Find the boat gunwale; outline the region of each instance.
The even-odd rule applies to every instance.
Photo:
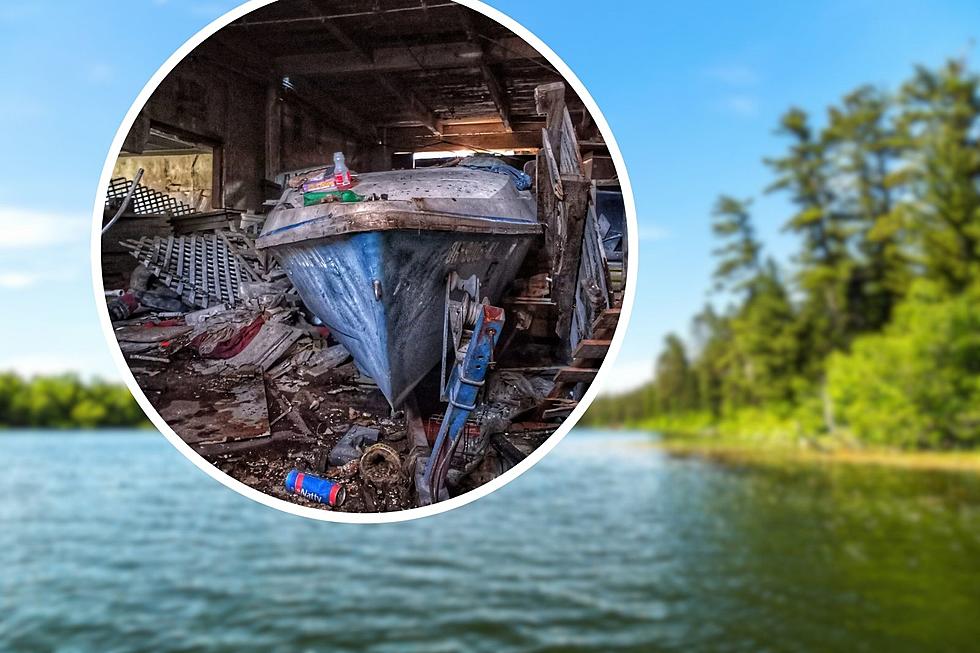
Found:
[[[310,215],[308,219],[286,224],[260,236],[255,244],[258,250],[343,235],[379,231],[429,231],[495,235],[534,236],[543,234],[543,225],[539,222],[513,217],[499,217],[456,213],[419,207],[418,201],[390,200],[341,205],[325,205],[279,210],[302,218]],[[322,213],[325,206],[332,207],[328,213]]]

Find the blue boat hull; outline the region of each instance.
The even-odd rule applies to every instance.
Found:
[[[440,362],[447,275],[454,271],[464,278],[475,274],[480,280],[482,295],[497,303],[521,266],[533,237],[526,234],[477,234],[448,231],[398,230],[361,232],[278,245],[273,249],[304,302],[331,330],[334,336],[350,350],[359,368],[373,378],[393,408],[401,405],[421,379]]]

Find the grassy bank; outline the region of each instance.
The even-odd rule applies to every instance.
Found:
[[[777,416],[760,411],[740,411],[737,416],[715,421],[709,415],[696,413],[639,420],[628,427],[663,435],[659,440],[651,440],[649,445],[679,456],[696,456],[730,464],[763,464],[784,465],[791,462],[879,465],[908,469],[980,472],[980,450],[926,450],[867,445],[842,432],[834,435],[813,435],[814,431],[807,431],[800,419]]]
[[[678,456],[693,456],[710,459],[729,464],[763,464],[782,465],[795,462],[886,466],[895,468],[925,470],[980,472],[980,452],[952,451],[909,451],[890,449],[841,449],[823,450],[807,446],[792,447],[788,445],[779,447],[761,446],[758,442],[746,441],[726,441],[668,436],[661,440],[651,441],[650,445]]]

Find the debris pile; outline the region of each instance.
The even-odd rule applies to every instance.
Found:
[[[332,339],[329,329],[307,311],[282,269],[254,251],[254,231],[231,231],[202,221],[206,231],[126,240],[120,244],[139,262],[126,287],[106,292],[117,341],[142,389],[170,427],[210,463],[244,483],[269,494],[300,504],[341,511],[385,511],[405,509],[416,505],[412,473],[416,458],[403,414],[394,415],[373,381],[360,373],[346,348]],[[466,477],[483,466],[500,472],[519,461],[526,453],[501,459],[489,437],[509,427],[516,412],[533,407],[539,391],[522,375],[503,372],[492,376],[487,401],[473,417],[455,457],[449,485],[462,491],[478,485]],[[431,447],[440,419],[436,414],[425,424]],[[183,216],[185,229],[193,215]],[[339,488],[328,500],[333,483]],[[326,494],[308,488],[329,488]],[[497,462],[485,466],[488,456]]]
[[[203,458],[242,483],[286,501],[335,511],[370,512],[400,510],[420,506],[418,480],[446,419],[452,429],[463,425],[457,445],[438,464],[450,466],[443,490],[454,496],[482,485],[516,465],[549,437],[576,403],[609,343],[592,339],[588,323],[572,346],[573,359],[561,354],[554,334],[562,309],[555,300],[557,282],[544,254],[524,265],[503,301],[507,316],[483,360],[489,359],[472,412],[454,417],[444,398],[448,368],[435,367],[396,413],[374,380],[362,373],[349,351],[307,307],[276,260],[255,245],[265,216],[224,210],[197,213],[146,190],[133,195],[142,203],[127,215],[124,191],[135,186],[114,180],[106,212],[124,216],[119,225],[106,228],[110,242],[116,229],[112,255],[124,252],[136,268],[105,295],[119,346],[144,393],[171,428]],[[336,165],[289,174],[283,178],[284,199],[302,191],[302,205],[389,201],[344,167],[341,156]],[[444,358],[450,366],[464,360],[461,336],[470,327],[463,317],[488,307],[448,298],[445,317],[441,312],[430,317],[451,328],[452,340],[443,342]],[[512,177],[516,186],[527,188],[531,179],[523,172],[495,161],[476,158],[458,162],[461,166],[487,170]],[[599,310],[606,307],[609,291],[603,288]],[[379,280],[374,280],[376,299],[383,297]],[[354,349],[347,331],[338,334]],[[164,216],[151,213],[163,206]]]

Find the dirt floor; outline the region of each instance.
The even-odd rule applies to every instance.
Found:
[[[269,373],[247,366],[233,371],[218,361],[203,359],[190,344],[191,332],[130,357],[131,370],[152,404],[179,436],[213,465],[237,480],[268,495],[304,506],[346,512],[387,512],[417,507],[414,478],[417,457],[425,454],[409,434],[404,413],[393,414],[388,402],[370,379],[361,375],[350,359],[326,371],[302,365],[293,365],[273,379]],[[492,434],[475,423],[468,428],[450,476],[450,495],[462,494],[500,475],[542,444],[557,427],[557,423],[519,423]],[[378,430],[378,442],[388,447],[385,458],[365,472],[357,459],[338,465],[329,462],[330,453],[353,426]],[[284,480],[293,468],[341,483],[347,495],[341,506],[327,506],[286,490]],[[148,321],[143,326],[147,329],[171,329],[162,335],[173,336],[172,322]],[[283,354],[284,361],[310,345],[305,338]],[[313,338],[313,349],[333,347],[329,337]],[[438,429],[438,421],[427,420],[426,430],[430,443]],[[138,331],[141,340],[153,340]]]

